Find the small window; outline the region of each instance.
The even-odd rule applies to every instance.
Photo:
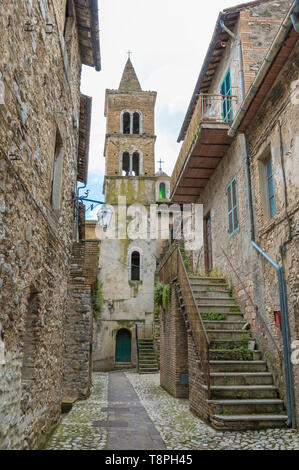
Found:
[[[160,183],[159,190],[159,198],[162,199],[166,199],[166,187],[165,183]]]
[[[267,187],[268,200],[269,208],[269,213],[271,219],[276,213],[276,207],[274,189],[273,179],[272,164],[272,160],[271,158],[266,161],[266,167]]]
[[[122,175],[124,176],[128,176],[130,173],[130,156],[128,152],[124,152],[122,156]]]
[[[62,185],[63,167],[63,153],[62,140],[58,129],[57,127],[56,133],[56,137],[54,155],[53,170],[52,175],[51,194],[50,198],[51,206],[56,210],[60,210],[61,200]]]
[[[125,112],[123,115],[123,133],[126,134],[130,134],[131,130],[131,116],[129,112]]]
[[[134,251],[131,256],[131,280],[134,281],[140,281],[140,253],[136,251]]]
[[[231,78],[230,69],[229,68],[222,83],[220,88],[220,92],[222,96],[222,118],[223,122],[228,123],[233,121],[232,97],[232,93]]]
[[[135,176],[139,176],[140,174],[140,157],[138,152],[134,152],[133,157],[132,167],[133,171],[133,175]]]
[[[228,224],[229,228],[228,229],[229,235],[234,235],[239,229],[238,207],[237,194],[237,187],[236,178],[234,178],[231,183],[227,186],[226,192],[227,196],[228,212]]]
[[[35,369],[35,363],[37,351],[37,335],[36,331],[37,325],[40,306],[39,302],[38,293],[32,292],[29,297],[26,317],[25,324],[25,331],[23,335],[23,355],[21,375],[23,381],[31,381],[34,379]]]
[[[139,134],[140,132],[140,117],[139,113],[135,112],[133,115],[133,134]]]

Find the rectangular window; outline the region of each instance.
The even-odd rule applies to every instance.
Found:
[[[220,92],[222,96],[222,118],[223,122],[228,123],[233,121],[232,96],[231,98],[232,92],[231,79],[230,68],[229,68],[225,76],[220,88]]]
[[[234,235],[239,229],[238,207],[237,192],[237,187],[236,178],[234,178],[229,184],[226,189],[228,209],[228,231],[230,236]]]
[[[267,187],[268,199],[269,209],[269,213],[271,219],[276,213],[275,195],[274,192],[273,176],[272,167],[272,160],[271,158],[266,161],[266,167]]]

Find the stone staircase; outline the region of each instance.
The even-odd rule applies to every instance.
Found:
[[[214,427],[221,429],[260,429],[270,427],[283,427],[287,418],[283,402],[280,398],[278,389],[274,383],[272,374],[268,371],[267,364],[263,359],[261,351],[257,350],[249,328],[248,324],[227,287],[225,279],[196,277],[189,279],[210,341],[210,378],[211,396],[207,403],[212,411],[211,421]]]
[[[139,363],[138,372],[141,374],[146,374],[157,373],[159,369],[158,370],[158,366],[154,344],[153,339],[139,339]]]

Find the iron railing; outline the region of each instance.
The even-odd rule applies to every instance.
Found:
[[[203,322],[199,310],[190,282],[183,259],[181,252],[178,245],[170,254],[161,267],[159,273],[159,277],[162,282],[166,284],[172,283],[176,280],[180,286],[183,299],[189,322],[199,359],[201,372],[203,376],[205,386],[206,384],[208,398],[210,398],[210,377],[209,354],[210,342]]]
[[[229,126],[233,120],[234,109],[236,108],[237,101],[237,97],[234,95],[210,94],[200,94],[185,136],[171,179],[171,188],[174,188],[185,162],[198,138],[201,126],[204,123],[226,124]]]

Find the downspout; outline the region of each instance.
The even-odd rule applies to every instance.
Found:
[[[286,288],[285,278],[283,268],[277,264],[254,241],[254,226],[252,200],[252,192],[250,174],[250,166],[247,138],[243,132],[240,136],[243,141],[245,159],[246,181],[248,200],[248,210],[250,229],[250,241],[252,246],[273,266],[277,273],[278,281],[278,288],[280,304],[282,324],[283,348],[284,353],[283,358],[284,362],[286,389],[286,396],[288,419],[286,423],[288,427],[296,428],[295,405],[293,380],[291,358],[290,335],[288,317],[288,312]]]
[[[242,103],[245,97],[245,88],[244,71],[243,62],[242,45],[240,40],[236,38],[236,36],[231,30],[226,27],[223,21],[224,20],[220,20],[220,25],[223,30],[237,43],[239,59],[240,68],[240,72],[241,92],[241,99]]]

